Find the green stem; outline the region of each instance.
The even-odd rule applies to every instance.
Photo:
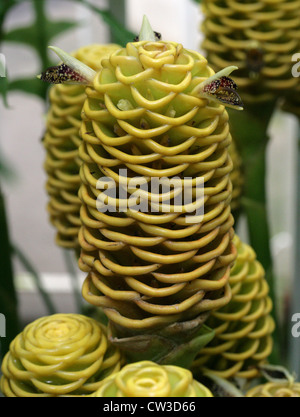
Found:
[[[64,250],[63,252],[66,265],[70,276],[73,293],[76,305],[77,311],[82,314],[84,312],[82,299],[80,286],[77,277],[77,272],[75,266],[74,268],[73,256],[70,256],[74,254],[68,250]]]
[[[293,285],[291,293],[291,304],[289,308],[288,314],[289,326],[287,326],[289,331],[289,335],[291,335],[291,328],[298,323],[290,321],[294,314],[300,313],[300,281],[299,277],[300,263],[300,219],[298,215],[298,210],[296,210],[294,245],[294,264]],[[300,358],[299,351],[300,341],[299,337],[295,337],[294,335],[289,337],[289,365],[291,370],[297,374],[298,378],[300,377]],[[300,207],[300,118],[298,118],[298,131],[297,154],[296,193],[296,207]]]
[[[36,21],[39,23],[36,26],[36,45],[39,55],[41,63],[41,68],[44,69],[50,67],[51,63],[48,57],[48,38],[45,32],[45,28],[47,27],[47,23],[45,13],[45,4],[44,0],[33,0],[33,4],[36,15]],[[43,91],[44,98],[46,98],[48,87],[47,83],[41,83],[41,88]]]
[[[56,310],[48,294],[44,289],[41,283],[41,282],[40,278],[35,269],[31,263],[25,255],[18,247],[14,246],[12,246],[12,251],[24,267],[27,272],[29,272],[33,280],[35,285],[39,292],[48,310],[49,314],[55,314]]]

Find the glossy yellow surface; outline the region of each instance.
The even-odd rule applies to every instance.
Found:
[[[293,53],[299,53],[300,39],[300,0],[294,0],[203,0],[203,10],[205,17],[202,29],[205,39],[202,46],[206,52],[210,63],[216,71],[228,65],[235,65],[240,68],[234,75],[234,79],[239,87],[239,91],[244,102],[262,101],[277,98],[279,94],[284,94],[288,91],[294,89],[298,83],[297,78],[292,77],[291,70],[292,65],[291,61]]]
[[[272,351],[272,339],[271,334],[274,329],[274,323],[270,314],[272,305],[263,267],[256,259],[256,255],[251,247],[243,242],[235,234],[234,241],[237,248],[238,255],[231,272],[229,281],[232,293],[232,299],[228,305],[213,312],[205,323],[216,331],[216,336],[209,344],[200,351],[193,364],[193,371],[212,371],[217,375],[226,379],[234,377],[251,378],[258,376],[257,365],[265,361]]]
[[[78,190],[80,185],[79,168],[81,162],[77,152],[81,141],[79,134],[81,110],[85,99],[85,86],[79,85],[69,85],[59,84],[51,87],[49,94],[50,107],[47,116],[46,130],[43,142],[46,152],[46,159],[44,165],[47,175],[46,189],[49,196],[48,209],[50,220],[57,230],[56,243],[65,248],[78,248],[78,233],[80,225],[79,213],[80,209],[80,201],[78,197]],[[120,48],[118,45],[111,44],[107,45],[99,45],[95,44],[80,48],[72,55],[95,70],[101,69],[101,59],[107,56],[112,52]]]
[[[2,366],[1,390],[6,397],[49,397],[87,395],[97,390],[101,380],[119,370],[121,366],[121,356],[119,351],[108,343],[105,327],[90,318],[75,314],[56,314],[51,316],[42,317],[28,325],[11,343],[9,352],[5,355]]]
[[[300,397],[300,383],[291,382],[293,383],[286,382],[288,383],[267,382],[267,383],[257,386],[251,389],[246,393],[246,397],[278,397],[276,398],[283,397]]]
[[[86,88],[87,99],[83,106],[81,133],[83,140],[78,153],[83,161],[80,173],[82,183],[79,194],[82,201],[81,214],[82,227],[78,238],[82,249],[79,267],[88,273],[82,290],[84,298],[92,304],[102,307],[111,321],[124,328],[142,331],[178,321],[193,318],[201,313],[227,304],[230,298],[230,290],[228,284],[230,269],[237,253],[232,243],[233,233],[233,219],[230,209],[232,187],[229,176],[232,169],[232,162],[228,154],[228,147],[231,142],[227,113],[223,105],[210,102],[198,96],[197,89],[200,83],[213,74],[205,59],[197,52],[186,50],[179,44],[172,42],[154,42],[143,41],[129,44],[125,48],[112,54],[110,58],[102,61],[103,68],[95,78],[93,87]],[[196,178],[203,177],[204,185],[204,218],[188,223],[183,205],[174,209],[172,192],[165,195],[171,199],[171,208],[164,213],[162,193],[156,194],[150,188],[146,200],[148,210],[144,212],[131,209],[129,199],[134,190],[127,194],[127,199],[111,198],[116,204],[117,212],[98,212],[96,202],[102,192],[97,189],[97,180],[104,176],[123,184],[132,177],[143,177],[149,182],[152,177],[179,177],[182,184],[184,177],[191,177],[191,191],[195,197]],[[157,214],[150,211],[149,200],[156,196],[160,204]],[[119,208],[122,202],[126,209],[121,214]],[[127,169],[128,179],[119,169]]]
[[[147,361],[143,361],[127,365],[120,371],[102,381],[101,385],[95,393],[90,396],[96,397],[213,397],[212,393],[203,385],[196,381],[189,370],[181,368],[177,366],[167,366],[159,365],[153,362]]]

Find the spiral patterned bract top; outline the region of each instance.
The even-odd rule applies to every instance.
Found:
[[[205,40],[202,45],[207,54],[209,62],[216,71],[228,65],[236,65],[239,69],[235,74],[234,78],[239,87],[243,101],[247,102],[271,100],[285,94],[297,85],[297,79],[292,76],[291,72],[292,64],[291,60],[293,54],[299,52],[300,42],[300,0],[203,0],[203,9],[205,17],[202,28]]]
[[[91,318],[75,314],[56,314],[40,318],[28,325],[11,343],[9,352],[5,355],[2,366],[1,390],[6,397],[46,397],[69,396],[85,396],[97,390],[101,381],[108,376],[120,370],[121,366],[121,356],[119,350],[109,344],[107,339],[106,328]]]
[[[48,210],[51,222],[57,230],[56,243],[65,248],[78,248],[78,233],[80,225],[80,201],[78,197],[78,192],[80,184],[79,169],[81,162],[77,152],[81,141],[79,134],[81,110],[85,99],[85,87],[81,85],[68,85],[60,84],[51,87],[49,95],[50,107],[47,116],[47,127],[43,142],[46,152],[45,169],[48,177],[46,187],[49,197]],[[111,44],[107,45],[99,45],[95,44],[81,48],[72,55],[95,70],[101,69],[101,59],[107,56],[112,52],[120,48],[118,45]]]
[[[255,378],[259,372],[257,366],[265,361],[271,353],[273,344],[271,335],[274,329],[274,323],[270,314],[272,307],[272,303],[268,294],[269,290],[262,265],[256,260],[256,256],[252,248],[243,242],[235,234],[234,241],[238,251],[238,255],[230,275],[230,282],[232,293],[232,299],[227,306],[213,312],[207,321],[207,325],[215,330],[216,336],[209,344],[200,351],[193,364],[193,370],[202,372],[208,370],[223,378],[228,379],[233,377],[248,378]]]
[[[227,113],[223,105],[200,98],[197,92],[200,83],[214,73],[200,53],[184,49],[182,45],[171,42],[154,42],[142,41],[128,44],[125,48],[112,54],[110,58],[102,61],[103,69],[96,75],[93,86],[86,89],[87,99],[83,107],[81,133],[83,140],[79,153],[83,161],[80,173],[82,182],[79,194],[82,201],[81,214],[82,227],[79,234],[79,240],[82,250],[79,265],[88,275],[83,286],[83,296],[88,302],[102,307],[111,321],[125,329],[143,331],[190,318],[226,304],[230,300],[229,275],[236,253],[233,243],[233,219],[230,209],[232,187],[229,176],[232,169],[232,163],[227,149],[231,141]],[[189,178],[189,191],[195,200],[198,177],[202,177],[204,184],[204,218],[194,215],[192,223],[187,220],[187,208],[184,204],[175,207],[174,190],[155,193],[149,184],[153,178],[175,178],[184,184],[184,179]],[[139,177],[149,186],[148,193],[140,193],[146,202],[145,211],[132,208],[131,197],[138,189],[137,185],[127,190],[125,197],[118,193],[109,200],[115,212],[97,210],[97,201],[105,195],[97,181],[103,177],[110,179],[119,187]],[[169,210],[164,210],[164,203],[170,199]],[[155,201],[157,210],[151,210],[150,203]]]
[[[193,379],[192,373],[188,370],[177,366],[168,365],[164,366],[148,361],[143,361],[127,365],[114,375],[105,379],[97,391],[90,396],[95,397],[213,397],[212,393],[203,385]]]
[[[300,383],[288,383],[267,382],[267,383],[257,386],[251,389],[246,393],[246,397],[278,397],[276,398],[285,397],[300,397]]]

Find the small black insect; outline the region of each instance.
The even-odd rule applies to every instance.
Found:
[[[40,78],[42,81],[54,84],[57,84],[69,82],[71,83],[73,82],[77,82],[79,83],[84,81],[84,78],[78,73],[65,64],[60,64],[62,65],[49,67],[48,69],[41,74]]]

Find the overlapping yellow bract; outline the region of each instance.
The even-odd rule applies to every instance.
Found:
[[[204,0],[202,4],[205,17],[202,29],[205,37],[202,46],[207,53],[209,62],[216,71],[229,65],[235,65],[239,68],[234,77],[244,102],[255,102],[276,99],[279,94],[283,94],[296,87],[298,80],[291,75],[291,60],[293,54],[299,52],[300,38],[300,0],[253,0],[249,1],[239,0]]]
[[[85,98],[85,85],[69,85],[59,84],[51,87],[49,93],[50,107],[47,116],[46,132],[43,141],[46,152],[46,159],[44,165],[47,175],[46,189],[49,196],[48,210],[51,222],[57,230],[56,243],[65,248],[78,248],[78,232],[80,225],[80,201],[78,197],[78,191],[80,183],[79,170],[81,162],[78,154],[78,150],[81,140],[79,133],[81,121],[81,111]],[[101,67],[101,59],[121,47],[115,44],[101,45],[94,44],[80,48],[73,55],[87,65],[98,71]]]
[[[229,281],[232,293],[232,299],[228,305],[212,313],[206,323],[215,330],[216,336],[209,344],[200,351],[193,364],[193,371],[211,371],[217,375],[226,379],[234,377],[249,378],[256,377],[259,373],[257,366],[268,358],[272,350],[272,339],[271,335],[274,329],[274,323],[270,314],[272,307],[272,302],[269,296],[269,288],[265,279],[265,275],[262,265],[256,260],[256,256],[252,248],[243,242],[235,234],[234,241],[237,248],[238,256],[232,269]]]
[[[278,397],[276,398],[285,397],[300,397],[300,383],[292,382],[293,383],[285,382],[268,382],[261,385],[256,386],[251,389],[246,393],[246,397]]]
[[[82,183],[79,194],[82,201],[81,214],[82,227],[79,234],[79,240],[82,250],[79,262],[81,269],[88,272],[83,288],[83,296],[88,302],[102,307],[111,321],[124,328],[140,331],[161,327],[169,323],[193,318],[200,314],[225,305],[230,299],[229,279],[230,269],[237,253],[232,242],[233,234],[233,218],[230,211],[232,188],[229,176],[232,169],[232,162],[228,154],[228,147],[231,141],[228,123],[228,116],[223,105],[210,102],[198,96],[199,84],[213,74],[205,59],[199,53],[185,49],[179,44],[172,42],[154,42],[143,41],[129,44],[102,61],[103,69],[96,74],[93,87],[86,88],[87,99],[83,106],[81,133],[83,141],[78,153],[83,162],[80,174]],[[149,208],[144,212],[131,209],[129,200],[132,190],[123,198],[111,198],[116,204],[117,212],[98,212],[97,199],[104,191],[97,189],[97,179],[106,176],[121,185],[133,177],[144,177],[149,183],[152,177],[180,178],[191,177],[192,192],[195,197],[196,178],[204,177],[204,217],[194,223],[188,223],[184,212],[175,211],[172,205],[174,194],[159,194],[159,212],[153,213]],[[163,209],[164,198],[171,198],[171,209],[166,213]],[[147,202],[158,195],[148,190]],[[122,204],[128,207],[122,212],[118,208]],[[127,177],[122,174],[121,169],[127,169]]]
[[[94,320],[85,316],[77,314],[57,314],[50,316],[42,317],[29,324],[12,342],[9,351],[4,358],[2,366],[1,390],[6,397],[50,397],[87,395],[97,390],[101,380],[115,372],[119,371],[121,367],[121,355],[118,349],[110,345],[107,339],[106,328]]]
[[[165,365],[159,365],[153,362],[147,361],[143,361],[127,365],[120,371],[102,381],[101,385],[95,393],[90,396],[95,397],[213,397],[212,393],[203,385],[193,379],[192,373],[188,370],[177,366]]]

